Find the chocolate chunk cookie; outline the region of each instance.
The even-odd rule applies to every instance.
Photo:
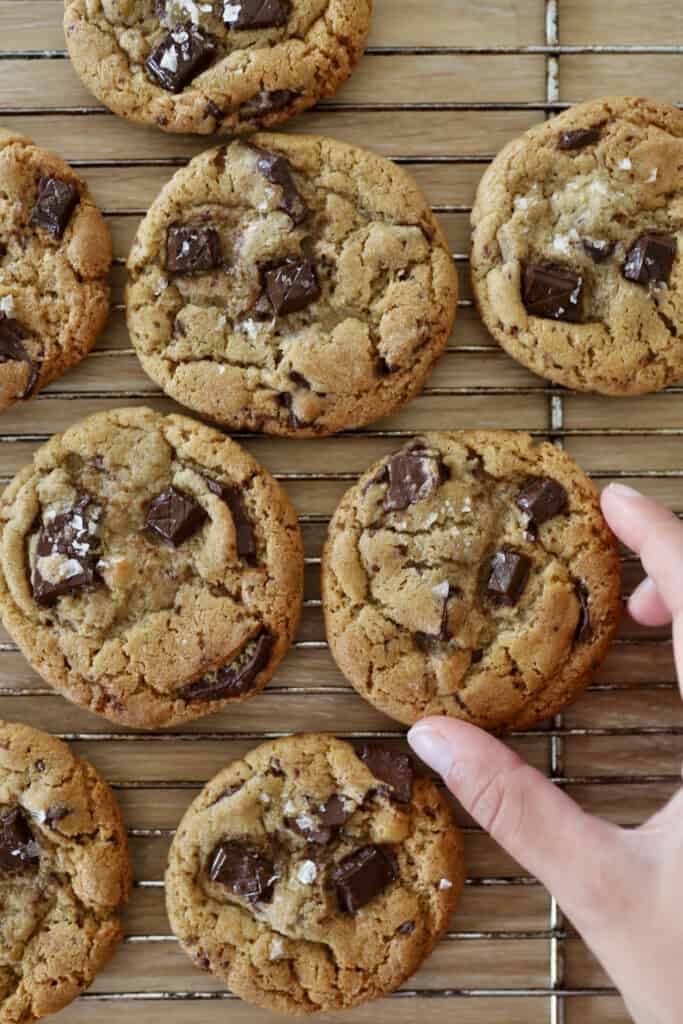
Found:
[[[107,319],[109,310],[109,289],[106,278],[111,264],[111,240],[104,220],[84,182],[65,162],[17,133],[0,129],[0,410],[32,396],[89,353]]]
[[[109,411],[88,418],[39,448],[32,461],[7,488],[0,503],[0,613],[3,623],[35,670],[69,699],[115,721],[134,727],[153,728],[182,723],[252,697],[265,686],[293,639],[299,619],[303,587],[302,544],[294,510],[275,480],[235,443],[213,429],[182,417],[161,415],[144,408]]]
[[[447,341],[455,315],[458,281],[445,238],[419,189],[397,165],[364,150],[328,139],[289,135],[257,135],[247,144],[239,141],[202,154],[175,175],[152,206],[141,225],[129,259],[128,326],[145,371],[173,398],[206,417],[235,430],[255,430],[288,436],[313,437],[366,424],[397,409],[419,391]]]
[[[126,835],[113,793],[91,764],[74,756],[65,744],[44,733],[17,723],[0,722],[0,965],[0,1023],[5,1024],[30,1024],[61,1009],[86,989],[114,951],[123,934],[117,913],[128,898],[131,881]]]
[[[602,516],[595,488],[564,452],[547,443],[537,444],[527,435],[508,432],[432,433],[415,440],[368,471],[342,500],[331,521],[322,568],[323,602],[329,646],[340,669],[362,696],[394,718],[409,725],[428,714],[448,714],[496,731],[527,727],[554,714],[584,690],[617,628],[620,604],[620,568],[615,541]]]
[[[273,1011],[294,1014],[346,1009],[395,990],[418,968],[445,930],[456,905],[465,877],[462,840],[448,805],[431,780],[413,777],[412,760],[398,751],[374,749],[361,759],[350,745],[330,736],[309,734],[266,742],[219,773],[196,799],[181,822],[172,845],[166,877],[166,900],[171,925],[186,952],[202,969],[212,971],[243,999]]]
[[[473,211],[472,279],[475,298],[488,329],[510,355],[541,376],[568,387],[611,395],[633,395],[659,390],[683,377],[683,220],[681,216],[683,149],[683,112],[647,99],[605,98],[581,104],[538,126],[504,148],[482,178]]]
[[[67,44],[76,71],[94,95],[116,113],[137,123],[154,124],[168,132],[211,134],[215,132],[238,134],[276,125],[334,93],[348,77],[363,53],[370,25],[371,0],[66,0],[64,21]]]

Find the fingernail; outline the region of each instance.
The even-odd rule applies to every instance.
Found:
[[[416,754],[431,768],[441,776],[447,776],[453,762],[453,752],[452,745],[436,730],[427,726],[422,726],[418,724],[409,731],[407,738],[409,743]]]
[[[609,484],[606,489],[613,493],[626,498],[642,497],[642,494],[637,490],[627,485],[620,483],[614,482]]]

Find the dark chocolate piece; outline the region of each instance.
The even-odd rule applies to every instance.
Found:
[[[282,0],[236,0],[233,4],[225,5],[225,20],[228,27],[236,30],[253,29],[260,29],[274,27],[281,27],[287,23],[289,15],[289,3]]]
[[[415,922],[410,920],[403,923],[398,929],[398,933],[402,935],[409,935],[413,933],[415,929]]]
[[[185,87],[212,63],[217,53],[217,49],[215,41],[190,23],[174,27],[146,60],[146,66],[151,75],[163,89],[176,94],[182,92]]]
[[[49,807],[45,815],[45,825],[54,831],[60,832],[58,827],[57,827],[60,821],[67,817],[70,812],[69,808],[61,804],[57,804]]]
[[[329,799],[323,808],[320,817],[321,822],[325,827],[332,828],[341,828],[352,814],[344,808],[344,803],[338,794],[333,794]]]
[[[628,252],[623,267],[623,275],[627,280],[647,286],[651,284],[667,284],[670,276],[677,250],[677,243],[675,238],[665,233],[653,232],[647,232],[639,237]]]
[[[3,811],[0,815],[0,871],[13,873],[23,869],[36,867],[40,858],[40,848],[34,838],[25,813],[17,804]]]
[[[529,577],[531,566],[531,561],[526,555],[511,548],[505,547],[493,556],[487,587],[488,596],[500,604],[511,606],[517,603],[526,586]]]
[[[240,558],[244,559],[249,565],[255,565],[257,561],[257,551],[255,534],[250,520],[245,511],[240,492],[238,486],[221,483],[209,477],[205,477],[209,489],[223,501],[228,507],[232,516],[235,530],[237,551]]]
[[[240,840],[225,840],[215,847],[209,858],[208,871],[211,881],[227,886],[232,892],[252,903],[272,901],[274,885],[277,878],[273,862],[265,851],[256,846]]]
[[[289,90],[261,90],[240,106],[239,111],[240,120],[252,117],[280,111],[290,105],[292,101],[298,97],[299,93]]]
[[[411,799],[415,772],[413,760],[408,754],[392,750],[376,745],[365,744],[360,748],[358,755],[374,776],[392,787],[393,795],[398,802],[405,804],[410,803]]]
[[[345,811],[343,802],[337,794],[333,794],[318,815],[306,814],[297,818],[285,818],[285,823],[288,828],[301,835],[309,842],[319,846],[327,846],[335,837],[340,829],[350,816],[350,812]]]
[[[216,122],[220,123],[223,120],[224,112],[213,100],[209,99],[206,103],[204,110],[204,116],[207,118],[212,117]]]
[[[150,504],[146,516],[146,528],[157,535],[168,544],[177,547],[197,532],[208,518],[205,510],[192,496],[171,486],[156,497]]]
[[[375,845],[370,845],[360,849],[342,860],[334,873],[338,904],[341,912],[353,915],[370,902],[390,884],[398,878],[398,866],[392,853],[385,848]]]
[[[289,257],[281,262],[267,267],[263,271],[263,282],[265,290],[274,312],[278,315],[285,315],[302,310],[321,295],[320,288],[313,259]]]
[[[293,179],[289,162],[285,157],[263,149],[257,149],[258,156],[256,165],[259,172],[269,182],[280,187],[282,191],[282,195],[279,207],[282,211],[289,215],[294,224],[298,225],[309,215],[309,209],[305,201],[297,189]]]
[[[524,270],[523,287],[523,302],[528,313],[533,316],[565,321],[578,321],[581,311],[581,300],[583,289],[583,280],[581,276],[568,268],[553,264],[527,264]]]
[[[29,374],[26,386],[19,397],[24,398],[29,396],[37,383],[39,372],[39,364],[33,361],[26,348],[24,342],[28,334],[17,320],[0,312],[0,363],[18,361],[25,362],[29,368]]]
[[[202,224],[187,224],[183,225],[173,225],[168,229],[167,240],[166,267],[169,272],[183,274],[207,272],[221,267],[223,263],[221,241],[217,231],[212,227]]]
[[[584,250],[591,258],[596,263],[603,263],[611,256],[615,248],[615,243],[607,240],[584,238],[581,243]]]
[[[96,531],[101,510],[93,503],[89,495],[83,495],[73,507],[43,523],[36,548],[36,564],[33,572],[32,585],[34,599],[40,606],[51,607],[60,597],[95,585],[100,579],[97,570],[100,548],[100,542]],[[48,580],[42,574],[38,566],[39,559],[61,554],[68,565],[68,575],[61,579]]]
[[[535,526],[539,526],[566,510],[568,506],[568,496],[564,487],[554,479],[547,477],[531,476],[525,480],[516,500],[517,505],[529,518]]]
[[[575,636],[575,643],[588,643],[592,641],[594,636],[591,622],[588,591],[584,584],[577,584],[576,589],[576,594],[579,601],[580,607],[579,619]]]
[[[255,641],[247,645],[238,657],[222,668],[180,688],[176,694],[181,698],[189,701],[196,700],[218,700],[241,695],[249,691],[255,679],[268,663],[275,639],[271,633],[264,630],[258,636]],[[253,646],[251,654],[245,657],[245,652]]]
[[[74,211],[80,200],[78,189],[73,185],[60,179],[52,177],[44,177],[40,179],[38,197],[30,217],[30,223],[43,228],[56,239],[61,239]]]
[[[562,150],[577,150],[582,149],[597,142],[601,136],[601,131],[597,128],[587,128],[567,131],[560,134],[558,141],[558,147]]]
[[[397,452],[387,464],[388,486],[383,508],[388,511],[400,511],[426,498],[441,485],[444,478],[444,468],[440,456],[417,446]]]

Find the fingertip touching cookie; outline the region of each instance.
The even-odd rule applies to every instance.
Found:
[[[82,421],[37,450],[33,460],[6,489],[0,502],[0,612],[4,625],[36,671],[72,701],[122,724],[154,729],[186,721],[251,698],[265,686],[293,640],[303,601],[303,545],[294,510],[277,482],[253,458],[222,433],[189,419],[140,408],[108,411]]]
[[[480,184],[472,214],[473,233],[471,266],[474,295],[486,326],[510,355],[538,374],[566,387],[612,395],[635,395],[659,390],[683,377],[683,267],[681,206],[683,191],[683,113],[667,104],[645,99],[610,97],[585,102],[535,127],[505,147],[489,167]]]
[[[315,437],[362,426],[398,409],[420,390],[449,337],[456,311],[457,277],[445,237],[416,184],[395,164],[370,152],[331,139],[283,134],[258,136],[202,153],[168,182],[142,222],[128,262],[127,312],[130,335],[146,372],[176,401],[228,428],[299,437]]]
[[[329,649],[343,673],[362,696],[393,718],[410,725],[426,715],[447,714],[495,731],[524,728],[553,715],[585,689],[617,629],[620,607],[620,566],[615,540],[602,516],[597,493],[582,471],[563,451],[548,443],[536,444],[530,436],[500,430],[425,434],[370,469],[344,496],[331,521],[322,563],[322,595]]]
[[[356,751],[351,745],[327,735],[301,734],[262,744],[218,774],[195,800],[181,821],[171,847],[165,887],[169,920],[184,949],[201,969],[213,972],[239,997],[261,1007],[290,1015],[347,1009],[395,990],[417,969],[447,928],[465,880],[463,842],[445,798],[430,779],[415,776],[412,758],[399,750],[365,746]]]
[[[108,318],[110,293],[107,281],[112,255],[111,238],[104,220],[85,183],[66,163],[20,134],[0,129],[0,411],[32,396],[88,354]]]
[[[123,936],[118,914],[128,897],[132,875],[123,821],[112,791],[90,763],[74,756],[65,744],[47,734],[18,723],[0,722],[0,987],[0,1024],[30,1024],[63,1008],[87,988],[110,957]]]
[[[74,68],[95,96],[117,114],[135,122],[155,125],[168,132],[211,134],[215,132],[238,134],[275,126],[336,92],[352,71],[364,51],[370,24],[371,0],[66,0],[64,22],[66,41]]]

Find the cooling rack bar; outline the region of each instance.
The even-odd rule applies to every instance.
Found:
[[[511,998],[534,997],[542,998],[554,995],[564,998],[592,996],[596,997],[616,995],[616,988],[582,988],[557,990],[548,988],[510,989],[414,989],[397,991],[386,997],[392,1000],[416,998],[427,999],[461,998],[465,999],[484,998]],[[88,1002],[102,1002],[151,1001],[155,1002],[232,1001],[238,999],[231,992],[223,991],[198,991],[176,992],[160,991],[156,992],[144,991],[142,992],[86,993],[79,998]]]

